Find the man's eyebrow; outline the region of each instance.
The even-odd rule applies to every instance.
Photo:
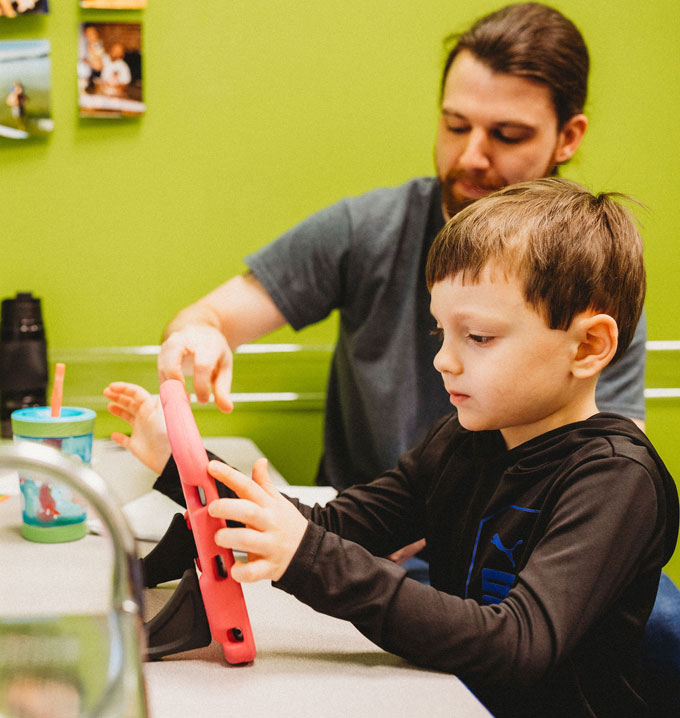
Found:
[[[448,109],[444,107],[442,107],[442,114],[449,116],[454,117],[461,119],[467,119],[463,114],[454,110]]]
[[[520,129],[535,130],[535,125],[531,124],[518,120],[509,120],[507,121],[503,121],[496,123],[495,127],[504,128],[515,128]]]
[[[493,126],[497,128],[507,128],[524,129],[533,131],[537,128],[532,124],[521,120],[505,120],[494,123]],[[463,114],[455,110],[454,110],[443,107],[441,111],[443,115],[454,118],[467,121],[468,118]]]

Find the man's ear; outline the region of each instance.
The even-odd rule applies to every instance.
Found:
[[[584,313],[579,315],[573,320],[571,328],[575,331],[575,336],[578,346],[572,365],[572,374],[575,378],[584,379],[596,375],[610,363],[616,352],[618,344],[618,327],[614,318],[606,314],[593,314]]]
[[[580,145],[588,125],[587,117],[583,114],[576,114],[569,119],[560,130],[554,156],[554,162],[557,164],[562,164],[568,161],[576,151]]]

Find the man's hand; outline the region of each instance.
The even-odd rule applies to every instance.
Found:
[[[222,528],[215,533],[215,542],[220,546],[246,552],[248,556],[248,563],[235,562],[231,570],[232,577],[239,582],[252,582],[264,579],[279,580],[286,570],[302,539],[307,527],[307,521],[295,507],[281,495],[269,479],[266,459],[257,459],[252,470],[252,480],[236,470],[218,461],[210,461],[208,472],[235,492],[239,498],[231,499],[218,499],[210,503],[208,510],[211,516],[243,523],[245,528]]]
[[[188,372],[193,371],[193,387],[197,400],[201,403],[208,403],[212,389],[216,406],[226,413],[233,411],[233,403],[230,396],[233,368],[233,355],[225,337],[217,328],[206,325],[192,324],[172,333],[162,344],[158,358],[158,374],[161,382],[167,379],[176,379],[184,382],[183,365],[189,362]]]
[[[129,451],[144,464],[158,475],[162,472],[171,454],[163,412],[158,394],[153,396],[141,386],[124,382],[115,382],[107,386],[103,393],[110,401],[107,408],[110,413],[128,423],[131,428],[131,436],[118,432],[113,432],[110,438]]]

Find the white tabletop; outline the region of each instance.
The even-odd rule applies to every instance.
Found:
[[[490,715],[455,676],[418,668],[376,647],[350,624],[318,613],[264,581],[243,586],[258,654],[254,662],[245,666],[230,666],[225,661],[220,644],[213,642],[207,647],[168,657],[158,662],[143,664],[150,718],[226,715],[279,718],[312,716],[318,718],[429,716],[486,716]],[[43,616],[68,613],[102,613],[109,605],[111,566],[111,543],[106,537],[91,534],[76,542],[49,545],[27,542],[20,536],[20,497],[12,496],[0,503],[0,570],[2,574],[0,616]],[[172,593],[175,584],[146,591],[147,618],[156,613]],[[314,490],[307,487],[301,492],[313,500]],[[152,544],[139,545],[142,555]],[[328,496],[321,491],[321,501]]]
[[[437,718],[490,716],[484,708],[455,676],[418,668],[395,656],[381,650],[364,637],[349,623],[320,614],[266,582],[243,585],[257,652],[256,661],[245,666],[230,666],[225,662],[220,645],[214,642],[207,648],[194,650],[145,665],[150,710],[152,717],[190,715],[202,716],[225,715],[270,718],[357,718],[366,716],[392,718],[425,716]],[[165,599],[168,589],[155,589],[147,593],[151,614]]]

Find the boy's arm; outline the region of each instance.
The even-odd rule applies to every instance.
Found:
[[[253,467],[252,480],[221,461],[211,461],[208,470],[217,481],[218,493],[223,498],[213,502],[208,509],[212,515],[226,519],[229,525],[245,523],[246,529],[242,531],[224,530],[215,539],[219,545],[249,552],[248,567],[239,567],[236,578],[245,582],[263,579],[278,580],[287,568],[309,526],[317,524],[325,531],[340,535],[352,545],[360,544],[369,555],[383,556],[423,535],[422,512],[416,508],[418,504],[409,489],[407,480],[397,469],[369,484],[350,488],[325,506],[307,506],[280,493],[267,476],[265,459],[260,459]],[[279,554],[277,549],[283,545],[292,545],[292,551]],[[171,461],[160,479],[172,477]],[[154,486],[170,496],[166,486],[158,483]],[[290,529],[292,543],[288,542],[287,533]],[[263,558],[263,565],[256,565]]]
[[[551,514],[542,534],[507,598],[497,605],[480,605],[476,600],[460,598],[408,579],[403,569],[315,523],[296,524],[294,541],[286,543],[286,556],[267,577],[278,580],[278,586],[320,612],[350,621],[375,644],[416,663],[458,674],[473,689],[487,689],[496,686],[521,690],[536,684],[547,672],[557,668],[593,626],[642,573],[646,572],[648,600],[653,601],[662,559],[663,524],[654,483],[645,469],[631,462],[611,461],[602,466],[575,471]],[[257,553],[264,547],[255,538],[233,533],[222,545]],[[261,517],[244,513],[241,506],[238,512],[217,511],[216,515],[261,525]],[[235,491],[243,491],[244,487],[211,464],[218,478],[225,478]],[[642,633],[640,614],[630,617],[633,640]],[[266,575],[253,569],[254,580]],[[252,580],[244,574],[236,580]]]

